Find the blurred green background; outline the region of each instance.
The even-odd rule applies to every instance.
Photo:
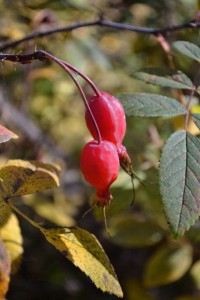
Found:
[[[91,138],[84,121],[84,106],[80,96],[70,78],[54,63],[36,61],[28,65],[20,65],[7,62],[0,62],[0,96],[5,105],[1,105],[1,123],[20,136],[18,140],[0,145],[1,160],[14,159],[37,159],[58,164],[62,167],[61,180],[61,188],[29,196],[18,200],[32,208],[31,214],[37,219],[35,212],[58,225],[67,226],[77,225],[93,233],[100,241],[115,269],[127,300],[175,299],[179,300],[200,299],[200,227],[198,221],[183,239],[174,242],[170,238],[168,227],[162,208],[158,183],[158,168],[160,153],[164,142],[179,125],[179,120],[159,118],[155,119],[131,118],[127,119],[127,131],[124,143],[132,159],[135,173],[145,182],[144,186],[135,181],[136,198],[132,207],[132,188],[130,178],[122,171],[112,187],[113,201],[107,212],[108,223],[111,240],[105,232],[101,210],[97,209],[82,218],[83,213],[89,208],[94,194],[93,188],[83,181],[80,171],[79,162],[82,147]],[[156,38],[152,36],[102,27],[86,27],[67,32],[35,39],[22,43],[16,47],[7,49],[3,53],[21,54],[33,52],[37,49],[43,49],[72,64],[92,79],[99,89],[115,95],[122,92],[130,93],[139,92],[159,93],[177,98],[177,92],[148,85],[133,78],[133,73],[143,67],[160,67],[168,65],[168,60]],[[178,24],[192,20],[198,7],[197,1],[189,0],[130,1],[112,0],[64,0],[56,1],[40,0],[30,1],[0,0],[0,47],[7,41],[21,38],[33,31],[43,31],[77,22],[96,19],[102,14],[107,19],[117,22],[148,27],[162,27],[172,24]],[[103,293],[95,288],[91,281],[53,248],[35,228],[20,219],[24,242],[24,256],[18,273],[12,276],[7,299],[51,300],[70,299],[115,299],[116,297]],[[199,29],[189,29],[165,35],[170,44],[176,40],[187,40],[199,45]],[[185,72],[193,79],[198,69],[198,65],[191,60],[175,53],[175,63],[177,68]],[[88,85],[77,76],[88,98],[92,92]],[[19,121],[15,116],[16,111],[19,115]]]

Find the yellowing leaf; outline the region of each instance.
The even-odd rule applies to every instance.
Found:
[[[23,247],[22,245],[23,241],[19,224],[18,220],[15,214],[11,214],[11,215],[6,224],[0,229],[0,233],[5,246],[10,257],[11,263],[11,272],[14,273],[16,272],[20,264],[23,252]]]
[[[192,249],[189,244],[182,245],[178,245],[175,244],[166,246],[162,248],[158,249],[158,251],[151,257],[147,263],[145,272],[144,277],[144,281],[145,285],[149,288],[168,284],[177,280],[181,278],[187,271],[191,265],[192,261]]]
[[[112,266],[102,247],[98,241],[95,236],[86,231],[76,227],[70,228],[54,228],[48,229],[40,226],[40,229],[45,236],[47,240],[76,266],[80,268],[85,274],[89,276],[96,286],[105,292],[108,292],[115,295],[119,297],[123,297],[123,293],[122,291],[116,275]]]
[[[1,182],[3,189],[3,194],[2,192],[3,197],[9,197],[20,196],[30,194],[39,191],[41,191],[55,187],[59,186],[58,170],[56,167],[50,164],[42,163],[43,162],[16,160],[9,160],[5,166],[0,169],[0,176]]]
[[[0,227],[4,225],[7,221],[9,219],[11,212],[11,210],[8,204],[0,197]]]
[[[58,250],[76,266],[80,268],[94,283],[95,285],[103,291],[108,293],[113,294],[119,297],[123,297],[123,293],[114,270],[111,264],[102,247],[98,241],[95,236],[84,230],[80,228],[76,227],[66,228],[68,227],[62,227],[48,228],[37,223],[31,219],[17,208],[17,207],[10,203],[11,208],[15,211],[35,227],[39,229],[44,235],[49,243],[50,243]]]
[[[7,252],[1,237],[0,238],[0,300],[4,300],[6,299],[5,297],[8,290],[10,279],[10,261],[9,256]]]
[[[13,138],[14,139],[15,139],[19,137],[14,133],[6,128],[4,126],[0,125],[0,143],[6,142]]]
[[[174,118],[173,118],[172,122],[174,127],[174,129],[179,130],[180,130],[184,129],[185,123],[184,125],[185,119],[185,117],[183,116],[178,116]],[[190,115],[189,118],[188,124],[187,128],[187,131],[194,135],[196,135],[200,133],[200,131],[193,121]]]
[[[196,288],[199,289],[200,289],[200,260],[198,260],[192,267],[190,271],[190,275],[191,275],[195,283]]]

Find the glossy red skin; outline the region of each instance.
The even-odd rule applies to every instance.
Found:
[[[119,149],[125,134],[126,128],[126,122],[124,110],[121,104],[118,99],[111,95],[105,92],[101,92],[101,97],[95,95],[91,96],[88,103],[96,121],[100,131],[102,139],[109,141],[116,145],[117,149]],[[87,126],[94,139],[97,139],[96,131],[94,127],[90,117],[86,110],[85,117]]]
[[[110,202],[111,196],[109,190],[110,185],[115,181],[118,175],[119,170],[120,166],[119,161],[117,150],[114,144],[108,141],[103,140],[99,145],[95,139],[85,145],[82,151],[80,162],[81,171],[86,181],[96,188],[97,204],[100,206],[104,206]]]

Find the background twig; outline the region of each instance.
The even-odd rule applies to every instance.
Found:
[[[86,27],[97,26],[111,28],[120,30],[124,30],[136,32],[144,34],[151,34],[155,35],[160,34],[165,34],[169,32],[172,32],[190,28],[195,28],[200,27],[200,22],[198,21],[192,20],[188,22],[182,24],[176,25],[172,25],[161,28],[154,28],[140,27],[127,24],[125,24],[114,22],[101,18],[96,20],[91,21],[79,22],[74,23],[70,25],[56,28],[48,30],[38,32],[33,32],[20,39],[12,41],[7,41],[0,44],[0,52],[15,47],[24,42],[38,38],[40,38],[62,32],[68,32],[79,28]]]

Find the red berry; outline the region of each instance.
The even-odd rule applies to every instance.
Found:
[[[118,99],[111,95],[105,92],[100,92],[101,96],[93,95],[89,100],[89,105],[93,115],[99,128],[102,138],[103,139],[111,142],[116,145],[118,151],[121,144],[125,134],[126,128],[126,122],[124,110],[121,104]],[[97,139],[96,131],[93,124],[90,116],[86,110],[85,118],[87,126],[94,139]]]
[[[81,156],[80,163],[81,170],[86,181],[96,188],[97,204],[102,207],[109,203],[111,196],[109,190],[110,185],[115,181],[118,175],[119,169],[120,167],[118,154],[115,146],[113,143],[103,140],[99,144],[95,139],[84,146]]]

